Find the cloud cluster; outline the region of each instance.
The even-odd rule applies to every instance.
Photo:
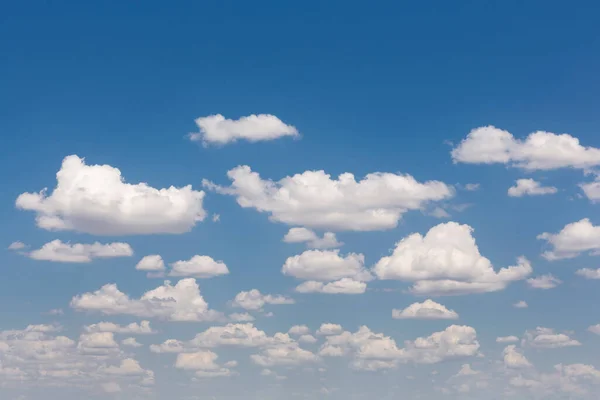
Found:
[[[39,228],[55,231],[76,231],[99,235],[123,235],[163,233],[178,234],[190,231],[197,223],[205,218],[206,213],[203,207],[204,191],[194,191],[190,185],[180,188],[173,187],[158,189],[152,187],[145,183],[130,184],[125,182],[119,169],[106,165],[86,165],[84,159],[72,154],[63,160],[61,168],[56,175],[57,185],[49,196],[45,188],[38,193],[23,193],[17,197],[16,206],[21,209],[36,212],[36,221]]]
[[[281,270],[283,274],[304,280],[305,282],[296,287],[296,291],[302,293],[352,294],[364,293],[366,289],[366,282],[372,279],[371,273],[365,267],[363,254],[351,253],[344,256],[340,255],[339,250],[307,250],[301,254],[287,258]]]
[[[132,299],[118,289],[116,284],[107,284],[96,291],[75,296],[71,302],[71,307],[79,311],[94,311],[109,315],[132,315],[140,317],[157,318],[173,321],[210,321],[223,318],[221,314],[208,308],[208,304],[201,295],[199,287],[194,278],[181,279],[174,286],[167,280],[163,285],[145,293],[138,299]]]
[[[56,333],[61,330],[57,326],[41,325],[30,325],[24,330],[0,331],[0,377],[3,387],[19,384],[29,387],[44,387],[85,388],[89,390],[100,390],[106,386],[112,387],[119,386],[119,390],[128,392],[133,395],[145,393],[146,388],[154,384],[154,373],[141,367],[140,363],[123,352],[115,340],[112,332],[103,332],[83,333],[77,341]]]
[[[239,205],[245,208],[253,208],[260,212],[268,213],[272,221],[298,226],[339,231],[370,231],[390,229],[396,227],[403,213],[412,210],[420,209],[430,202],[448,199],[454,195],[453,188],[440,181],[417,182],[412,176],[389,173],[371,173],[358,182],[352,173],[345,173],[334,179],[323,171],[309,171],[284,178],[278,181],[264,180],[248,166],[240,166],[228,171],[228,177],[233,181],[230,187],[224,187],[205,180],[202,184],[207,188],[222,194],[235,196]]]
[[[362,326],[354,333],[344,331],[339,334],[327,336],[325,342],[319,350],[319,354],[324,357],[340,357],[348,355],[353,355],[354,359],[352,366],[356,369],[375,370],[393,368],[400,362],[413,362],[423,364],[433,364],[446,360],[474,356],[479,353],[479,344],[476,337],[476,332],[472,327],[453,325],[440,332],[436,332],[427,337],[421,337],[411,341],[406,341],[401,349],[392,338],[380,333],[374,333],[366,326]]]
[[[324,249],[341,247],[343,243],[337,241],[335,233],[331,232],[325,232],[323,237],[319,237],[315,232],[309,229],[301,227],[295,227],[290,229],[283,239],[284,242],[289,243],[306,243],[307,248],[320,249]]]
[[[528,170],[549,170],[561,168],[567,168],[586,169],[600,165],[600,149],[591,147],[585,147],[580,144],[578,139],[568,134],[558,134],[542,131],[533,132],[523,140],[516,139],[510,132],[490,126],[473,129],[460,144],[452,150],[451,154],[454,162],[478,164],[491,164],[498,163],[505,164]]]
[[[462,225],[455,222],[448,222],[436,226],[430,229],[425,236],[418,233],[411,234],[397,243],[392,255],[381,258],[372,270],[379,279],[414,282],[410,292],[420,295],[455,295],[490,292],[502,290],[511,282],[524,279],[533,271],[527,259],[519,256],[517,265],[495,271],[490,261],[481,255],[472,235],[474,229],[467,225]]]
[[[541,327],[538,327],[534,330],[530,330],[526,332],[522,341],[522,346],[526,346],[536,348],[546,348],[544,349],[578,346],[582,344],[564,333],[556,333],[553,329]]]

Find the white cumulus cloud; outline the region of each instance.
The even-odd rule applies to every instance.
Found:
[[[197,118],[195,121],[200,131],[201,132],[189,134],[190,141],[199,141],[206,145],[212,144],[223,145],[241,140],[245,140],[250,142],[254,142],[274,140],[285,136],[294,137],[299,137],[298,131],[294,126],[286,124],[274,115],[267,114],[251,115],[240,118],[236,120],[228,119],[219,114]]]
[[[159,272],[165,270],[165,263],[160,255],[147,255],[142,258],[137,264],[135,268],[136,270],[154,272]]]
[[[472,130],[462,142],[452,150],[451,154],[454,162],[478,164],[486,164],[501,163],[529,170],[549,170],[561,168],[569,168],[586,169],[600,165],[600,149],[582,146],[577,138],[567,134],[558,134],[542,131],[533,132],[523,140],[517,139],[509,132],[492,126],[486,126]]]
[[[158,287],[143,294],[140,299],[132,299],[118,289],[116,284],[108,284],[93,292],[75,296],[71,302],[71,307],[79,311],[95,311],[110,315],[116,315],[121,314],[142,317],[152,317],[175,321],[208,321],[223,318],[221,314],[208,308],[208,304],[201,295],[199,287],[194,278],[181,279],[175,286],[169,281],[165,281],[163,285]]]
[[[586,279],[600,279],[600,268],[596,269],[583,268],[576,271],[576,274],[585,278]]]
[[[89,263],[95,258],[103,258],[128,257],[133,255],[133,251],[129,244],[118,242],[103,244],[96,242],[91,244],[69,243],[64,243],[57,239],[43,245],[40,249],[33,250],[27,254],[31,259],[59,262],[84,263]]]
[[[522,346],[526,346],[536,348],[560,348],[564,347],[581,346],[580,342],[572,338],[568,335],[564,333],[556,333],[553,329],[541,327],[538,327],[534,330],[530,330],[526,332],[522,341]]]
[[[402,214],[410,210],[422,209],[429,202],[448,199],[454,195],[454,188],[438,181],[417,182],[412,176],[389,173],[372,173],[357,182],[353,174],[345,173],[334,179],[323,171],[309,171],[284,178],[278,181],[265,180],[247,166],[238,166],[227,173],[232,182],[231,187],[223,187],[208,181],[203,181],[204,186],[219,193],[236,196],[238,204],[245,208],[254,208],[261,212],[269,213],[272,221],[304,227],[342,231],[370,231],[391,229],[397,226]]]
[[[194,191],[190,185],[179,188],[173,187],[158,189],[152,187],[145,183],[130,184],[125,182],[119,169],[106,165],[86,165],[84,159],[72,154],[64,159],[61,168],[56,175],[57,185],[49,196],[45,188],[37,193],[23,193],[17,197],[16,206],[21,209],[36,212],[36,220],[39,227],[48,230],[73,230],[98,235],[123,235],[163,233],[178,234],[190,231],[197,223],[205,218],[206,213],[203,207],[204,191]]]
[[[600,252],[600,226],[594,226],[587,217],[576,222],[570,223],[564,226],[561,231],[555,234],[545,232],[537,236],[538,239],[546,240],[553,248],[553,250],[544,252],[542,255],[550,261],[568,258],[573,258],[585,252],[590,252],[594,255]]]
[[[325,232],[321,238],[313,231],[309,229],[301,227],[292,227],[284,237],[283,241],[287,243],[306,243],[307,247],[317,249],[324,249],[340,247],[344,244],[338,241],[334,232]]]
[[[243,291],[237,294],[232,302],[232,306],[242,308],[246,310],[261,310],[265,304],[278,305],[289,304],[293,304],[295,303],[293,299],[280,295],[262,294],[258,289],[253,289],[249,291]]]
[[[562,281],[550,274],[546,274],[534,278],[530,278],[526,281],[529,286],[534,289],[553,289],[563,282]]]
[[[539,182],[538,182],[533,179],[518,179],[515,186],[510,187],[508,190],[508,195],[511,197],[534,196],[554,194],[559,190],[555,187],[548,186],[544,186]]]
[[[229,274],[229,271],[225,263],[221,261],[216,261],[209,256],[199,255],[195,255],[189,260],[183,260],[177,261],[171,264],[171,271],[169,272],[169,276],[180,277],[192,277],[202,279]]]
[[[459,315],[453,310],[448,310],[445,306],[430,299],[428,299],[421,303],[416,302],[401,310],[397,309],[392,309],[392,317],[395,319],[458,319]]]
[[[392,255],[381,258],[372,270],[379,279],[408,281],[414,283],[410,291],[419,295],[454,295],[490,292],[502,290],[511,282],[523,279],[533,271],[529,261],[523,257],[518,257],[518,265],[503,268],[496,272],[489,260],[481,255],[472,235],[473,229],[468,225],[462,225],[455,222],[441,223],[430,229],[425,236],[418,233],[411,234],[397,243]]]

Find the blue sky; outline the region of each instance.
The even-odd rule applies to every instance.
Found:
[[[436,2],[432,3],[286,2],[101,2],[33,2],[2,5],[0,12],[2,158],[4,185],[0,203],[3,278],[0,282],[0,397],[10,399],[284,399],[384,399],[597,398],[600,391],[600,318],[597,314],[600,237],[598,166],[600,162],[598,79],[600,40],[595,3],[585,2],[574,8],[561,2]],[[178,340],[180,348],[167,354],[159,349],[166,340]]]

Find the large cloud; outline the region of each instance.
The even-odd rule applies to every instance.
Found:
[[[33,250],[27,254],[32,259],[58,262],[89,263],[95,258],[103,258],[126,257],[133,255],[133,251],[129,244],[117,242],[105,244],[97,242],[91,244],[69,243],[64,243],[57,239],[43,245],[40,249]]]
[[[561,231],[555,234],[545,232],[537,236],[538,239],[546,240],[554,249],[550,251],[544,252],[543,256],[550,261],[554,260],[577,257],[579,254],[590,251],[594,255],[600,252],[600,226],[594,226],[587,217],[576,222],[571,223],[564,226]]]
[[[353,174],[345,173],[334,179],[323,171],[309,171],[284,178],[278,181],[264,180],[247,166],[238,166],[227,173],[232,182],[231,187],[223,187],[208,181],[203,181],[204,186],[219,193],[236,196],[239,205],[245,208],[254,208],[259,211],[269,213],[271,220],[293,225],[341,231],[347,230],[362,231],[384,230],[396,227],[403,213],[409,210],[421,209],[429,202],[447,199],[453,196],[454,192],[453,188],[439,181],[418,182],[412,176],[389,173],[372,173],[357,182]]]
[[[430,229],[424,237],[418,233],[411,234],[397,243],[392,255],[381,258],[374,267],[373,271],[379,279],[389,279],[415,282],[411,290],[414,294],[425,295],[453,295],[489,292],[502,290],[511,282],[523,279],[533,271],[525,257],[520,257],[517,265],[495,271],[490,261],[481,255],[472,235],[473,229],[468,225],[462,225],[455,222],[448,222],[436,226]]]
[[[179,281],[176,285],[171,285],[170,281],[165,281],[164,285],[158,287],[143,294],[140,299],[132,299],[117,288],[116,284],[108,284],[93,293],[86,293],[74,297],[71,302],[71,307],[80,311],[95,311],[110,315],[122,314],[143,317],[152,317],[175,321],[208,321],[222,318],[221,314],[208,308],[208,304],[201,295],[195,279],[187,278]]]
[[[567,134],[557,134],[541,131],[533,132],[524,140],[516,139],[510,132],[490,126],[473,129],[467,136],[451,153],[453,160],[457,162],[479,164],[488,164],[499,163],[506,164],[529,170],[549,170],[561,168],[570,168],[585,169],[600,165],[600,149],[582,146],[577,138]]]
[[[206,145],[212,144],[223,145],[241,140],[245,140],[251,142],[268,141],[287,136],[294,137],[299,137],[298,130],[293,126],[286,124],[274,115],[266,114],[253,115],[242,117],[237,120],[227,119],[223,116],[218,114],[205,117],[201,117],[194,120],[201,132],[195,133],[190,133],[189,138],[193,141],[199,141]]]
[[[197,223],[205,218],[206,213],[203,207],[204,191],[194,191],[190,185],[180,188],[173,187],[157,189],[143,183],[131,184],[124,181],[120,170],[108,165],[86,165],[84,159],[72,154],[64,159],[61,168],[56,175],[57,185],[49,196],[44,189],[38,193],[23,193],[16,199],[16,206],[21,209],[35,211],[37,215],[37,225],[41,228],[49,230],[71,230],[100,235],[120,235],[166,233],[176,234],[190,231]]]

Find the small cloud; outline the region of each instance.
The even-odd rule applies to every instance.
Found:
[[[528,308],[528,304],[525,301],[521,300],[514,304],[513,303],[513,307],[518,308]]]
[[[533,278],[527,279],[527,283],[531,288],[536,289],[543,289],[545,290],[554,288],[563,282],[562,281],[550,274],[548,274]]]
[[[22,242],[18,241],[15,241],[8,246],[8,250],[10,250],[15,251],[24,249],[28,246]]]
[[[469,183],[465,185],[465,190],[470,191],[475,191],[479,190],[480,186],[480,184],[478,183]]]
[[[220,214],[216,214],[216,213],[212,215],[212,221],[215,222],[219,222],[220,220]]]

